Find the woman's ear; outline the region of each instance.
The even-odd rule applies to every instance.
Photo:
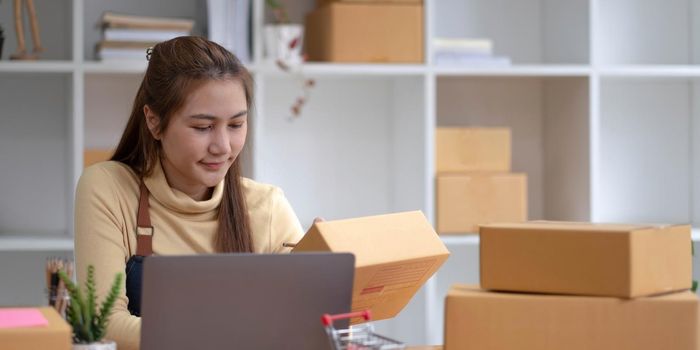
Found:
[[[161,135],[159,127],[160,119],[150,108],[148,105],[144,105],[143,110],[146,121],[147,126],[154,139],[159,140]]]

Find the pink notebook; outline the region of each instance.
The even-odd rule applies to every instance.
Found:
[[[33,327],[48,326],[48,321],[38,309],[32,308],[6,308],[4,309],[0,309],[0,329],[10,328]]]

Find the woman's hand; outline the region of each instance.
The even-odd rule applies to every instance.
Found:
[[[282,244],[283,247],[292,248],[296,246],[296,242],[286,242]],[[325,221],[325,219],[321,217],[316,217],[315,219],[314,217],[313,223],[312,225],[317,223]]]

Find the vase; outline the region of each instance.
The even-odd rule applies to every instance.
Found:
[[[302,63],[303,30],[303,26],[299,24],[280,24],[278,25],[266,25],[264,32],[266,54],[266,58],[271,61],[281,61],[288,65],[296,65]]]
[[[106,340],[99,342],[84,344],[73,344],[73,350],[116,350],[117,346],[115,342]]]

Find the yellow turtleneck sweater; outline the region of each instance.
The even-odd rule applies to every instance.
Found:
[[[84,170],[77,187],[75,207],[75,246],[76,266],[79,283],[85,282],[88,264],[95,267],[98,301],[103,300],[116,274],[120,272],[124,273],[127,260],[136,253],[136,221],[139,193],[139,179],[129,167],[119,162],[110,161],[96,164]],[[223,181],[214,188],[211,199],[200,202],[169,186],[159,163],[150,177],[143,179],[150,192],[149,198],[151,222],[154,228],[152,242],[154,255],[163,255],[214,253],[213,239],[218,228],[217,217],[218,209],[223,193]],[[241,178],[247,205],[255,253],[278,253],[287,252],[282,243],[299,241],[303,234],[302,228],[289,203],[279,188]],[[141,318],[129,314],[124,282],[109,321],[106,338],[116,341],[120,350],[139,349]]]

